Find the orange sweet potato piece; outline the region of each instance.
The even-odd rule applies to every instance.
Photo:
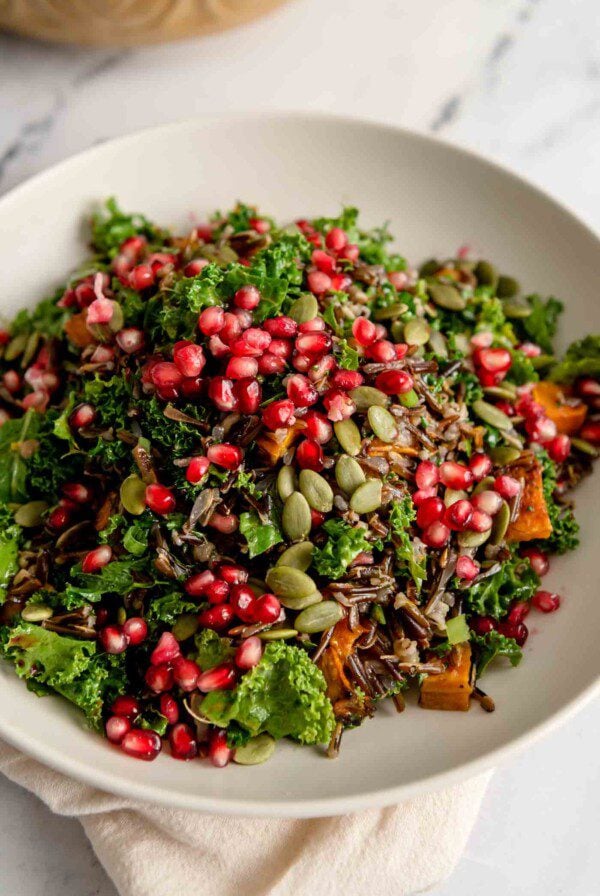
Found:
[[[68,319],[64,325],[65,332],[70,340],[78,347],[83,348],[95,341],[93,336],[88,329],[86,324],[87,310],[85,309],[79,313],[73,315]]]
[[[525,541],[548,538],[552,532],[552,526],[545,500],[543,489],[542,473],[540,465],[536,464],[533,469],[517,468],[511,471],[511,475],[520,480],[523,487],[518,517],[509,525],[506,535],[507,541]]]
[[[304,428],[304,424],[298,420],[294,425],[286,429],[281,429],[274,431],[266,431],[257,439],[257,443],[268,461],[269,465],[274,466],[285,454]]]
[[[471,645],[467,642],[455,646],[452,652],[449,665],[445,672],[428,675],[421,684],[420,697],[420,704],[423,708],[455,711],[468,711],[470,704],[470,698],[473,688],[471,681]]]
[[[327,695],[334,705],[338,701],[348,696],[352,692],[353,688],[345,673],[345,662],[353,651],[355,643],[366,630],[361,624],[354,630],[350,629],[345,618],[336,624],[331,638],[318,664],[327,682]]]
[[[533,399],[543,407],[546,414],[556,425],[559,433],[571,435],[577,432],[584,422],[586,415],[586,405],[581,401],[572,397],[572,391],[569,387],[546,381],[540,381],[533,386]]]

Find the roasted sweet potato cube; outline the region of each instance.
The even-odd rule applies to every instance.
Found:
[[[294,425],[286,429],[280,429],[272,432],[267,430],[257,439],[257,443],[265,456],[270,466],[275,466],[298,437],[300,433],[304,428],[304,424],[297,421]]]
[[[540,381],[533,386],[533,399],[543,407],[546,414],[556,425],[559,433],[570,435],[575,434],[581,427],[585,419],[587,410],[585,404],[580,400],[572,397],[572,391],[569,387],[545,381]]]
[[[470,698],[473,688],[471,681],[471,649],[468,642],[463,644],[456,645],[452,652],[449,665],[445,672],[428,675],[422,683],[420,693],[420,705],[425,708],[453,711],[468,711],[470,703]]]
[[[552,527],[543,491],[542,473],[540,465],[536,464],[534,469],[517,468],[510,474],[520,480],[523,487],[518,516],[509,526],[506,535],[508,541],[517,542],[548,538],[552,532]]]

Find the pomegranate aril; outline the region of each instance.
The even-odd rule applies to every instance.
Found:
[[[129,286],[136,291],[141,291],[148,288],[154,284],[156,276],[152,266],[144,263],[136,266],[129,272]]]
[[[218,306],[212,306],[203,310],[198,317],[198,327],[201,333],[207,336],[212,336],[220,333],[224,326],[225,322],[225,314],[222,308]]]
[[[516,496],[521,490],[521,484],[519,480],[507,475],[501,475],[496,478],[494,482],[494,489],[500,496],[506,500],[509,500]]]
[[[146,487],[145,498],[145,502],[149,509],[158,514],[163,515],[167,515],[175,509],[176,504],[176,500],[172,491],[166,487],[157,483],[151,483]]]
[[[576,385],[576,389],[579,395],[588,400],[592,399],[600,398],[600,382],[590,377],[585,377],[578,380]]]
[[[233,380],[245,379],[256,376],[259,371],[259,363],[255,358],[243,357],[231,357],[228,362],[225,372],[226,377]]]
[[[311,383],[318,384],[326,378],[328,374],[335,370],[336,366],[336,362],[334,356],[330,354],[325,354],[309,367],[308,372],[308,377]]]
[[[193,597],[200,597],[205,596],[207,587],[213,582],[215,581],[215,574],[209,570],[205,570],[190,577],[185,581],[184,586],[186,593]]]
[[[207,523],[207,525],[224,534],[231,534],[239,528],[239,519],[234,513],[227,513],[213,512]]]
[[[121,695],[116,698],[110,708],[113,715],[123,716],[131,720],[135,719],[141,713],[141,707],[139,701],[134,697],[127,695]]]
[[[364,377],[359,371],[340,369],[334,372],[331,378],[331,382],[333,387],[346,391],[348,391],[358,387],[364,383]]]
[[[467,489],[472,485],[474,477],[470,469],[459,463],[452,461],[444,461],[439,468],[440,480],[445,486],[454,490],[462,490]]]
[[[588,421],[582,426],[578,434],[580,438],[592,443],[594,445],[600,445],[600,421]]]
[[[273,594],[267,593],[256,599],[251,612],[253,621],[257,623],[266,624],[274,623],[279,619],[281,612],[281,604],[278,598]]]
[[[133,235],[122,242],[119,247],[119,253],[126,256],[130,261],[135,262],[145,249],[147,242],[145,237],[140,235]]]
[[[3,374],[3,383],[7,391],[12,394],[17,393],[21,386],[21,377],[15,370],[10,370]]]
[[[333,422],[338,422],[349,418],[356,410],[356,405],[348,393],[339,389],[331,389],[323,396],[323,404],[326,409],[328,419]]]
[[[298,324],[291,318],[284,316],[266,319],[261,326],[275,339],[289,339],[295,336],[298,330]]]
[[[316,403],[319,398],[319,394],[308,378],[300,374],[294,374],[287,379],[286,388],[288,398],[294,403],[295,407],[307,407]]]
[[[543,590],[539,590],[532,598],[531,602],[534,607],[542,612],[547,613],[553,612],[559,608],[561,600],[560,596],[558,594]]]
[[[215,580],[207,584],[204,589],[204,594],[210,603],[216,605],[224,603],[228,599],[230,587],[228,583],[221,579],[215,579]]]
[[[313,439],[305,439],[297,446],[295,460],[300,469],[308,469],[319,473],[324,468],[324,457],[321,445]]]
[[[464,581],[472,581],[478,574],[480,569],[479,564],[475,562],[472,558],[466,555],[463,555],[458,557],[456,564],[456,574],[458,578]]]
[[[196,687],[201,671],[200,667],[193,660],[182,657],[178,657],[174,660],[173,667],[173,674],[175,683],[185,692],[192,692]]]
[[[344,248],[339,251],[338,256],[339,258],[347,261],[356,262],[359,257],[360,251],[358,246],[353,244],[347,244]]]
[[[510,367],[512,362],[512,358],[509,351],[503,348],[481,348],[477,354],[476,363],[486,371],[492,373],[506,372]]]
[[[524,646],[529,634],[527,627],[524,623],[514,623],[506,621],[497,623],[497,630],[506,637],[514,639],[519,646]]]
[[[415,481],[418,489],[426,489],[434,487],[439,481],[439,468],[431,461],[426,460],[419,463],[415,472]]]
[[[218,730],[213,733],[209,742],[208,757],[214,767],[224,768],[231,760],[234,752],[227,744],[227,739],[226,732],[222,730]]]
[[[156,732],[148,729],[133,729],[126,734],[121,742],[121,747],[125,753],[132,757],[146,761],[151,761],[155,759],[161,751],[162,743],[160,738]]]
[[[101,546],[88,552],[82,560],[82,571],[87,574],[97,572],[111,561],[112,557],[112,548],[108,545],[101,545]]]
[[[469,500],[464,499],[460,499],[449,506],[446,510],[444,517],[444,522],[452,529],[458,531],[462,531],[467,528],[472,518],[474,511],[473,506]]]
[[[223,320],[223,325],[218,335],[221,341],[229,345],[241,335],[242,331],[242,326],[240,321],[236,315],[231,312],[225,312]]]
[[[202,456],[198,456],[193,458],[192,459],[186,469],[186,480],[192,484],[197,484],[202,480],[208,471],[210,464],[209,458]]]
[[[218,410],[225,412],[237,410],[238,406],[238,399],[234,390],[234,381],[220,376],[214,376],[209,383],[208,391],[209,397]]]
[[[113,743],[119,744],[127,733],[127,732],[131,730],[131,722],[124,716],[119,716],[115,715],[108,718],[105,724],[105,732],[108,740]]]
[[[487,513],[478,509],[474,509],[470,520],[468,524],[468,528],[473,531],[480,532],[486,532],[491,529],[493,522],[492,517]]]
[[[234,305],[244,310],[254,310],[259,304],[261,299],[261,295],[258,289],[252,285],[246,285],[237,290],[233,298]]]
[[[539,416],[537,417],[530,417],[526,419],[525,428],[532,441],[536,441],[544,444],[555,438],[557,434],[557,428],[555,423],[549,418],[545,416]]]
[[[280,428],[291,426],[295,421],[295,407],[292,401],[288,399],[283,399],[270,403],[262,412],[262,419],[265,426],[274,431]]]
[[[208,259],[200,258],[193,259],[184,266],[183,271],[185,277],[194,277],[201,273],[201,272],[209,263]]]
[[[417,524],[420,528],[425,529],[433,523],[442,519],[446,509],[443,501],[438,497],[428,497],[419,506],[416,516],[416,520]]]
[[[539,549],[534,547],[527,547],[520,550],[520,552],[522,557],[528,558],[531,566],[534,571],[538,576],[542,577],[548,572],[550,565],[548,555]]]
[[[147,670],[145,674],[145,681],[148,687],[156,694],[162,693],[171,689],[174,681],[172,669],[164,662],[159,665],[151,665]]]
[[[248,415],[256,413],[260,405],[262,398],[262,390],[258,381],[254,378],[237,379],[234,385],[234,390],[238,403],[238,409],[240,413]]]
[[[332,275],[334,273],[336,265],[335,259],[328,253],[321,249],[316,249],[312,252],[311,259],[312,264],[320,271],[328,275]]]
[[[481,453],[477,453],[472,455],[469,461],[469,468],[474,477],[475,481],[479,481],[488,475],[492,469],[492,463],[491,459],[487,454]]]
[[[310,509],[311,523],[311,529],[318,529],[323,523],[325,521],[326,515],[325,513],[318,511],[313,508]]]
[[[300,334],[305,333],[321,332],[326,330],[326,324],[323,318],[319,317],[315,317],[307,321],[301,322],[298,326],[298,330]]]
[[[422,533],[421,536],[422,541],[428,546],[435,549],[444,547],[448,542],[450,535],[450,530],[445,524],[440,521],[432,522]]]
[[[213,606],[199,614],[198,619],[201,626],[219,631],[229,625],[234,616],[234,609],[228,604],[222,604]]]
[[[173,362],[165,361],[157,362],[152,368],[151,373],[151,378],[154,385],[158,388],[175,388],[179,387],[183,379],[183,375],[177,366]]]
[[[518,346],[519,350],[527,357],[531,358],[540,356],[542,352],[541,346],[531,342],[524,342]]]
[[[69,418],[69,422],[71,427],[77,430],[90,426],[94,421],[96,417],[96,409],[90,404],[84,403],[79,405],[74,409]]]
[[[331,289],[331,279],[329,275],[320,271],[316,270],[310,272],[307,276],[307,282],[309,290],[316,295],[322,295]]]
[[[110,323],[115,312],[116,303],[106,297],[97,298],[89,305],[86,318],[86,324],[88,328],[94,324],[105,325]]]
[[[125,634],[129,639],[130,645],[135,646],[139,645],[146,639],[148,632],[148,625],[142,617],[131,617],[123,623],[123,630]]]
[[[325,235],[325,244],[327,248],[335,252],[340,252],[348,244],[348,238],[344,230],[335,226]]]
[[[244,622],[254,622],[254,607],[256,602],[256,598],[254,593],[250,587],[243,583],[238,585],[232,585],[230,589],[230,601],[232,609],[236,616]]]
[[[472,617],[469,623],[471,629],[478,635],[484,635],[496,629],[496,621],[489,617],[484,616],[482,617]]]
[[[546,449],[551,459],[557,463],[562,463],[567,460],[571,449],[571,439],[565,434],[559,434],[548,443]]]
[[[261,640],[256,636],[251,636],[243,641],[241,645],[237,648],[234,659],[235,663],[240,669],[247,670],[255,667],[261,659],[263,646]]]
[[[247,582],[249,575],[248,570],[240,566],[232,564],[220,564],[216,571],[219,577],[228,584],[231,585],[243,584]]]
[[[436,487],[427,488],[419,489],[413,493],[412,498],[413,503],[416,507],[420,507],[428,498],[436,497]]]
[[[120,330],[116,335],[115,340],[120,349],[127,354],[132,354],[141,350],[144,346],[145,339],[143,331],[135,327],[128,327]]]
[[[500,509],[503,503],[502,498],[497,492],[489,490],[485,490],[472,496],[471,501],[473,507],[479,511],[483,511],[493,517]]]
[[[287,361],[291,357],[293,349],[292,344],[289,340],[281,339],[272,339],[269,348],[269,353]]]
[[[301,354],[311,357],[318,357],[326,353],[331,349],[332,343],[331,337],[327,333],[319,332],[312,332],[310,333],[302,333],[295,339],[295,348]]]
[[[303,419],[306,427],[305,431],[307,436],[322,445],[328,443],[331,439],[333,435],[333,428],[326,416],[319,412],[315,411],[311,411],[307,413]]]
[[[405,371],[401,370],[389,370],[381,373],[376,377],[375,384],[376,388],[388,395],[400,394],[404,394],[412,390],[414,385],[414,381],[411,375]]]
[[[393,343],[385,339],[381,339],[373,343],[367,347],[366,352],[367,357],[377,363],[389,363],[394,360],[396,360],[396,349]]]
[[[196,344],[188,341],[180,341],[175,344],[173,351],[173,359],[176,366],[183,376],[187,378],[194,378],[199,376],[205,366],[206,362],[202,346]]]
[[[265,352],[258,360],[258,372],[263,376],[271,376],[280,374],[285,371],[287,364],[286,360],[269,352]]]
[[[123,630],[121,626],[113,625],[109,625],[101,629],[98,635],[99,641],[102,647],[107,653],[115,655],[123,653],[127,648],[130,640]]]
[[[472,336],[470,340],[471,345],[477,348],[485,348],[490,347],[493,341],[493,333],[489,331],[480,331]],[[478,354],[475,359],[478,360]]]
[[[204,381],[198,376],[190,377],[185,378],[184,380],[179,388],[179,390],[184,398],[196,398],[204,392]]]
[[[362,346],[366,347],[374,343],[377,338],[377,332],[375,324],[370,320],[361,316],[355,319],[352,325],[352,333],[357,342]]]
[[[236,674],[234,665],[231,663],[223,663],[203,673],[199,676],[197,686],[200,691],[206,693],[216,690],[229,689],[234,688],[236,681]]]
[[[179,707],[177,702],[173,696],[169,694],[161,694],[159,705],[160,707],[160,711],[170,725],[176,724],[179,719]]]
[[[229,443],[223,443],[210,446],[207,450],[207,457],[210,462],[225,469],[234,470],[238,468],[242,461],[243,457],[243,452],[241,448]]]
[[[292,365],[298,372],[305,373],[309,371],[311,367],[314,363],[314,359],[309,356],[298,353],[294,353],[292,360]]]
[[[178,723],[173,726],[169,732],[168,738],[172,756],[177,759],[184,760],[189,760],[194,758],[197,754],[198,750],[198,746],[192,730],[190,726],[184,723]]]
[[[171,632],[163,632],[156,646],[150,656],[150,661],[152,665],[158,665],[166,663],[170,663],[179,656],[181,655],[181,651],[179,643]]]
[[[511,605],[507,619],[509,623],[521,623],[528,614],[530,610],[530,605],[524,601],[517,601]]]

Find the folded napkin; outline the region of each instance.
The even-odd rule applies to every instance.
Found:
[[[491,772],[450,788],[415,797],[393,808],[365,811],[337,817],[302,820],[218,816],[167,808],[114,796],[68,778],[48,768],[0,741],[0,772],[42,799],[54,813],[79,818],[96,854],[122,896],[171,896],[191,890],[199,896],[316,896],[341,893],[351,896],[372,896],[376,892],[404,896],[424,891],[445,878],[457,863],[476,818]]]

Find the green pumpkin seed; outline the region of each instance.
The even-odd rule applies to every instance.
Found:
[[[367,415],[370,426],[376,436],[383,441],[387,443],[392,443],[397,437],[398,433],[394,417],[389,411],[376,405],[372,405],[368,410]]]
[[[306,499],[310,507],[315,510],[324,513],[329,512],[333,506],[333,492],[330,485],[325,478],[315,471],[307,469],[303,469],[299,475],[299,489]]]
[[[501,275],[498,279],[496,294],[499,298],[511,298],[517,294],[520,290],[519,282],[515,278],[505,275]]]
[[[429,341],[431,329],[425,320],[421,318],[414,318],[406,323],[404,329],[404,340],[408,345],[419,346],[425,345]]]
[[[4,356],[6,361],[12,361],[22,354],[27,344],[28,338],[27,334],[21,334],[14,337],[8,344],[5,350]]]
[[[298,615],[295,622],[296,627],[299,632],[309,633],[315,633],[323,631],[333,626],[344,617],[344,611],[340,604],[335,601],[329,600],[308,608]]]
[[[502,302],[502,307],[505,317],[509,319],[514,319],[516,320],[528,318],[532,312],[532,308],[524,302],[507,300]]]
[[[145,499],[146,489],[146,484],[135,474],[131,474],[122,483],[120,489],[120,500],[125,510],[132,515],[139,515],[143,513],[146,507]]]
[[[348,455],[355,456],[360,452],[362,441],[360,431],[355,422],[350,419],[345,420],[334,423],[334,431],[339,444]]]
[[[269,759],[275,750],[275,739],[268,734],[264,733],[249,739],[244,745],[237,747],[233,755],[233,759],[235,763],[249,766],[263,763]]]
[[[470,343],[468,337],[463,333],[455,333],[454,340],[455,350],[464,354],[469,354],[471,349]]]
[[[354,458],[347,455],[341,455],[336,463],[335,472],[336,480],[340,488],[348,495],[352,495],[357,488],[366,481],[366,476],[361,466]]]
[[[482,532],[478,532],[471,530],[466,530],[458,534],[458,543],[461,548],[475,548],[481,546],[490,539],[491,529]]]
[[[306,608],[321,602],[323,600],[323,596],[320,591],[316,590],[309,595],[301,597],[279,597],[281,604],[287,609],[297,612],[304,610]]]
[[[495,386],[485,387],[483,391],[487,397],[490,397],[495,399],[511,401],[516,397],[516,387],[512,388],[512,384],[509,384],[507,380],[502,386]]]
[[[32,605],[24,607],[21,612],[22,619],[27,622],[41,622],[52,617],[54,611],[50,607],[44,604],[32,604]]]
[[[491,532],[490,543],[494,545],[499,544],[503,539],[509,526],[511,513],[510,508],[506,501],[503,501],[502,505],[497,513],[494,517]]]
[[[312,523],[310,508],[306,499],[300,492],[295,491],[285,500],[282,516],[282,528],[287,537],[292,541],[300,541],[304,540],[310,531]]]
[[[535,370],[541,370],[546,368],[550,366],[555,363],[556,359],[555,355],[545,354],[541,354],[530,359],[532,365]]]
[[[177,641],[181,642],[186,640],[193,636],[197,632],[199,625],[197,614],[181,614],[174,624],[172,629],[172,633]]]
[[[430,282],[427,287],[429,294],[432,300],[437,306],[450,311],[462,311],[466,306],[467,302],[456,287],[446,284],[435,282]]]
[[[468,493],[463,490],[455,490],[450,488],[446,488],[443,499],[446,507],[448,507],[460,500],[468,498]]]
[[[429,345],[432,351],[439,357],[444,358],[448,358],[448,353],[447,342],[443,334],[438,330],[431,330],[429,336]]]
[[[274,628],[259,633],[258,636],[261,640],[268,641],[281,640],[295,637],[298,633],[296,629],[288,628]]]
[[[307,322],[317,317],[319,310],[318,302],[312,294],[308,293],[303,293],[299,298],[294,301],[288,312],[288,316],[292,318],[298,324]]]
[[[383,308],[379,308],[374,312],[373,316],[376,321],[392,320],[396,318],[407,310],[408,306],[403,303],[393,303]]]
[[[440,262],[437,259],[433,258],[424,262],[419,269],[419,274],[420,278],[426,278],[434,275],[442,266]]]
[[[281,500],[285,502],[292,493],[297,490],[297,478],[295,470],[292,466],[283,465],[279,471],[276,483],[277,491]]]
[[[21,367],[25,368],[29,365],[35,354],[40,340],[40,333],[34,332],[28,338],[21,360]]]
[[[25,503],[18,508],[14,515],[15,522],[19,525],[25,528],[32,528],[42,525],[44,515],[49,508],[47,502],[38,500]]]
[[[404,329],[404,324],[400,320],[396,320],[391,323],[390,331],[393,341],[397,343],[403,341]]]
[[[265,581],[257,577],[250,577],[247,583],[257,598],[266,593],[268,589],[267,588]]]
[[[489,454],[494,464],[499,466],[503,466],[507,464],[512,463],[520,457],[521,453],[517,448],[506,446],[497,446],[489,450]]]
[[[484,260],[480,260],[474,270],[479,285],[495,287],[498,281],[498,274],[496,268],[490,263]]]
[[[381,506],[382,500],[382,484],[380,480],[374,479],[370,479],[359,486],[353,493],[350,500],[350,507],[356,514],[364,514],[373,512]]]
[[[307,597],[316,592],[316,583],[306,573],[293,567],[277,566],[268,570],[266,577],[267,586],[281,599]]]
[[[384,393],[378,389],[368,386],[359,386],[349,392],[350,396],[356,405],[358,411],[366,411],[372,406],[386,407],[389,403],[389,397]]]
[[[572,437],[571,442],[572,446],[582,453],[587,455],[591,457],[598,457],[598,451],[592,444],[585,440],[577,437]]]
[[[404,407],[409,409],[416,407],[420,404],[420,400],[418,395],[414,389],[412,389],[408,392],[402,394],[398,396],[398,402]]]
[[[493,405],[485,401],[479,399],[473,402],[472,408],[475,413],[483,422],[503,431],[512,429],[512,423],[509,417],[504,413]]]
[[[311,563],[314,550],[314,546],[312,542],[308,541],[303,541],[295,544],[286,549],[280,556],[276,565],[292,567],[300,570],[304,572],[308,569]]]
[[[493,476],[488,476],[481,479],[473,489],[472,493],[473,495],[478,494],[489,489],[493,488],[494,482],[495,481]]]

